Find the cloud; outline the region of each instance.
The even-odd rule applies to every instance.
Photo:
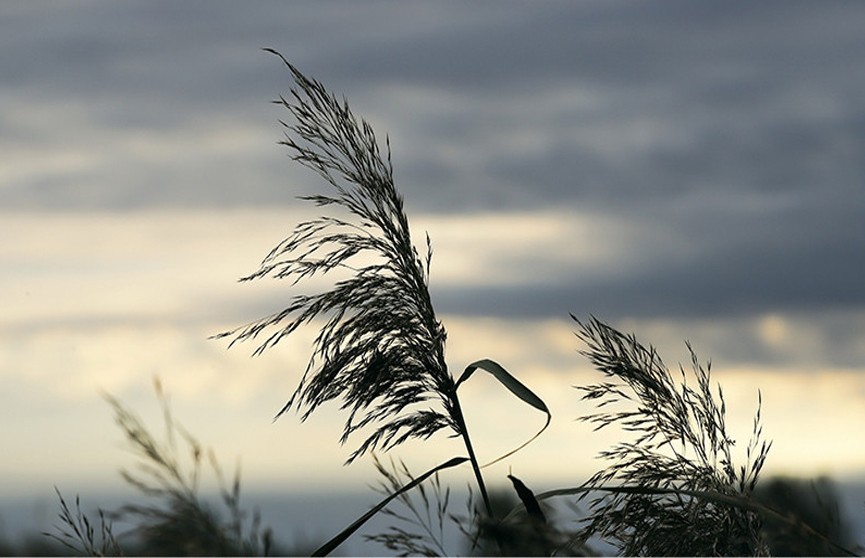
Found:
[[[719,316],[789,310],[863,308],[865,292],[857,278],[862,276],[861,242],[855,208],[820,220],[782,223],[736,217],[725,220],[708,214],[705,222],[691,224],[662,219],[643,221],[637,215],[631,223],[624,220],[619,227],[591,227],[579,235],[563,235],[554,245],[563,260],[587,246],[609,251],[601,261],[614,262],[603,271],[574,262],[552,278],[531,265],[531,254],[521,263],[515,255],[510,265],[535,276],[517,284],[450,287],[435,287],[439,302],[449,311],[489,315],[548,316],[569,311],[598,313],[615,316]],[[620,234],[625,243],[610,243],[608,232]]]
[[[56,161],[55,151],[71,149],[122,161],[129,174],[119,175],[104,161],[57,199],[56,188],[28,188],[19,171],[0,188],[5,207],[128,207],[288,203],[290,183],[309,184],[273,149],[243,150],[245,138],[256,136],[256,147],[278,140],[277,111],[264,103],[287,87],[287,76],[277,61],[257,49],[273,45],[340,94],[346,94],[360,114],[371,115],[381,134],[393,130],[401,185],[409,200],[425,209],[464,210],[589,205],[613,211],[648,204],[664,205],[695,192],[720,190],[731,196],[763,189],[791,193],[821,185],[835,197],[852,198],[851,180],[860,177],[857,148],[863,120],[862,50],[855,23],[863,19],[862,10],[840,4],[824,7],[816,19],[807,4],[717,7],[670,3],[663,9],[554,1],[529,11],[520,3],[497,3],[493,14],[485,5],[394,6],[386,1],[358,8],[349,3],[262,4],[253,11],[231,4],[200,9],[164,2],[106,7],[84,2],[49,10],[37,7],[12,10],[5,24],[2,98],[7,114],[27,114],[15,128],[5,128],[1,140]],[[126,135],[162,141],[167,151],[157,159],[123,150]],[[231,158],[208,141],[214,133],[238,137],[239,149]],[[143,174],[171,187],[149,188],[134,176]],[[191,175],[179,161],[215,170]]]
[[[862,307],[853,273],[837,273],[826,279],[824,269],[804,270],[788,286],[778,277],[761,277],[773,265],[770,257],[756,252],[741,262],[722,261],[710,268],[688,241],[667,230],[645,232],[640,226],[629,228],[602,215],[549,212],[515,212],[447,217],[436,214],[419,215],[412,223],[417,242],[427,230],[433,238],[431,292],[439,315],[455,321],[490,318],[505,323],[557,323],[567,335],[573,328],[567,314],[595,315],[646,333],[646,343],[662,343],[679,352],[683,337],[705,346],[700,352],[735,362],[859,366],[865,357],[857,343],[865,331]],[[93,332],[118,328],[190,327],[200,339],[282,309],[295,291],[285,282],[268,279],[238,285],[236,279],[257,269],[258,263],[299,221],[313,215],[314,207],[293,210],[171,211],[112,214],[4,214],[0,231],[7,241],[0,250],[0,300],[4,309],[0,329],[10,335],[65,331]],[[325,278],[306,285],[303,289],[324,289],[331,281]],[[510,346],[501,333],[491,332],[489,338]],[[840,280],[837,293],[819,290]]]

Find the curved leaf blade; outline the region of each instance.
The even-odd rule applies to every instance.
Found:
[[[456,383],[457,387],[466,380],[479,368],[483,369],[492,375],[503,385],[516,396],[526,403],[545,413],[549,414],[549,410],[544,402],[528,388],[508,372],[499,364],[489,359],[481,359],[469,365],[463,373]]]
[[[326,556],[329,554],[347,539],[365,523],[377,513],[383,509],[394,499],[404,493],[419,485],[425,480],[437,472],[441,470],[457,466],[469,460],[467,457],[455,457],[446,462],[439,465],[419,476],[409,483],[405,485],[399,490],[387,497],[351,524],[312,553],[311,556]]]
[[[523,444],[488,463],[484,464],[481,468],[490,466],[518,452],[532,442],[544,432],[551,422],[551,413],[543,400],[496,362],[490,359],[481,359],[470,364],[456,382],[455,389],[461,384],[472,376],[477,369],[481,369],[489,373],[518,398],[529,405],[546,414],[546,420],[541,429]]]

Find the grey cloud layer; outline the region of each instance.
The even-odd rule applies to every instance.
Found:
[[[546,315],[581,310],[619,315],[702,315],[865,306],[865,83],[865,5],[845,2],[668,3],[546,2],[531,9],[526,3],[258,3],[254,4],[150,2],[146,3],[68,2],[5,6],[0,25],[0,99],[4,107],[0,137],[9,179],[0,181],[0,207],[7,209],[136,209],[152,207],[272,206],[292,203],[295,195],[319,186],[314,176],[292,166],[277,147],[279,110],[264,101],[284,91],[288,81],[278,62],[257,49],[271,45],[350,100],[358,113],[369,116],[381,133],[391,132],[398,181],[410,211],[456,212],[573,207],[613,215],[627,223],[644,223],[649,235],[658,222],[693,246],[685,255],[660,246],[642,267],[597,283],[584,281],[578,270],[557,285],[533,284],[439,293],[446,310],[477,314]]]
[[[230,4],[73,2],[60,7],[41,4],[10,9],[3,21],[2,95],[7,110],[56,106],[82,112],[93,147],[109,148],[117,133],[151,133],[168,137],[180,127],[191,126],[206,150],[209,130],[201,124],[252,127],[267,141],[278,139],[277,112],[263,102],[286,88],[286,75],[275,61],[256,49],[275,45],[308,72],[349,97],[360,114],[375,114],[382,133],[394,130],[401,186],[411,204],[443,210],[557,205],[563,202],[617,207],[648,203],[664,204],[705,189],[730,194],[757,190],[792,195],[813,187],[847,199],[859,191],[863,172],[861,139],[865,131],[865,43],[858,32],[865,26],[865,9],[856,4],[824,3],[816,14],[811,3],[739,5],[667,3],[661,8],[627,4],[549,2],[534,10],[521,3],[486,5],[355,4],[259,3],[255,9]],[[108,182],[93,187],[106,191],[103,204],[168,204],[193,194],[201,205],[286,203],[285,165],[267,167],[269,184],[236,188],[233,195],[211,197],[209,185],[184,183],[115,201],[114,191],[140,185]],[[60,149],[31,125],[19,123],[3,132],[4,142]],[[5,206],[53,203],[5,184],[0,193]],[[68,205],[99,205],[100,197],[76,200],[72,191],[67,196]],[[162,161],[139,161],[141,172],[159,172]],[[386,93],[410,85],[403,101]],[[63,120],[49,123],[61,134]],[[272,150],[260,158],[277,158]],[[195,141],[183,146],[195,152]]]

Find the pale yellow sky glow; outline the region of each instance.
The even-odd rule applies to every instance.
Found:
[[[293,488],[365,483],[375,476],[368,461],[345,468],[340,466],[351,450],[337,446],[343,416],[329,408],[303,425],[292,415],[271,424],[271,419],[290,394],[304,369],[314,331],[307,328],[258,359],[248,357],[255,346],[246,343],[227,351],[224,343],[206,337],[279,308],[289,295],[288,285],[274,280],[237,284],[304,214],[296,211],[152,211],[109,214],[4,214],[0,220],[0,379],[4,384],[0,412],[4,425],[0,445],[17,449],[0,462],[3,490],[20,491],[57,484],[75,491],[80,484],[121,486],[116,470],[131,463],[100,392],[114,394],[160,427],[150,381],[160,376],[182,423],[230,464],[240,455],[248,485],[275,483]],[[725,387],[730,428],[743,448],[749,435],[758,389],[762,389],[765,434],[775,442],[767,466],[769,472],[855,476],[865,474],[865,450],[856,441],[865,422],[865,370],[809,363],[795,366],[747,363],[728,350],[733,330],[755,338],[767,348],[785,352],[820,341],[806,316],[773,314],[711,322],[631,319],[615,325],[658,347],[669,367],[688,360],[682,339],[690,338],[702,360],[713,359],[714,378]],[[477,358],[494,358],[536,391],[550,405],[554,418],[551,429],[531,447],[491,469],[491,478],[504,478],[509,466],[538,485],[578,484],[598,466],[593,456],[614,438],[573,420],[590,410],[571,386],[600,380],[581,355],[567,312],[581,312],[562,301],[562,319],[507,319],[444,315],[450,367],[457,371]],[[576,218],[549,212],[444,219],[422,215],[413,221],[416,230],[428,230],[434,241],[433,285],[466,284],[481,275],[486,283],[518,283],[532,274],[520,261],[544,261],[544,269],[568,268],[562,252],[548,247],[558,238],[578,237],[585,228],[611,226],[590,216]],[[543,417],[516,401],[491,380],[477,379],[467,384],[464,398],[469,421],[482,461],[513,447],[540,427]],[[457,443],[442,436],[427,444],[409,444],[393,452],[422,468],[461,452]],[[601,267],[615,265],[615,255],[635,240],[626,230],[608,244],[567,253],[571,265]],[[844,318],[861,324],[861,315]]]

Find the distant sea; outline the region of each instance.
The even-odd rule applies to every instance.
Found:
[[[250,510],[256,507],[260,512],[262,525],[273,529],[276,542],[283,548],[289,548],[297,542],[308,548],[320,544],[348,525],[378,501],[378,494],[369,489],[365,492],[325,493],[265,493],[259,492],[242,494],[242,508]],[[32,497],[0,498],[0,539],[14,543],[28,536],[34,536],[44,531],[54,531],[60,504],[50,488],[42,495]],[[842,516],[848,520],[856,541],[865,545],[865,480],[856,482],[837,482],[836,486],[842,508]],[[340,547],[335,554],[346,556],[377,556],[393,554],[383,546],[364,540],[363,533],[381,533],[392,521],[389,517],[379,515]],[[108,510],[117,508],[126,501],[142,502],[128,494],[104,494],[81,494],[82,509],[93,519],[98,507]],[[458,531],[452,524],[446,538],[447,550],[452,554],[465,554]],[[455,492],[452,496],[450,510],[459,515],[466,515],[464,500]],[[75,494],[64,494],[68,503],[74,504]],[[117,525],[116,533],[123,533],[123,525]]]

